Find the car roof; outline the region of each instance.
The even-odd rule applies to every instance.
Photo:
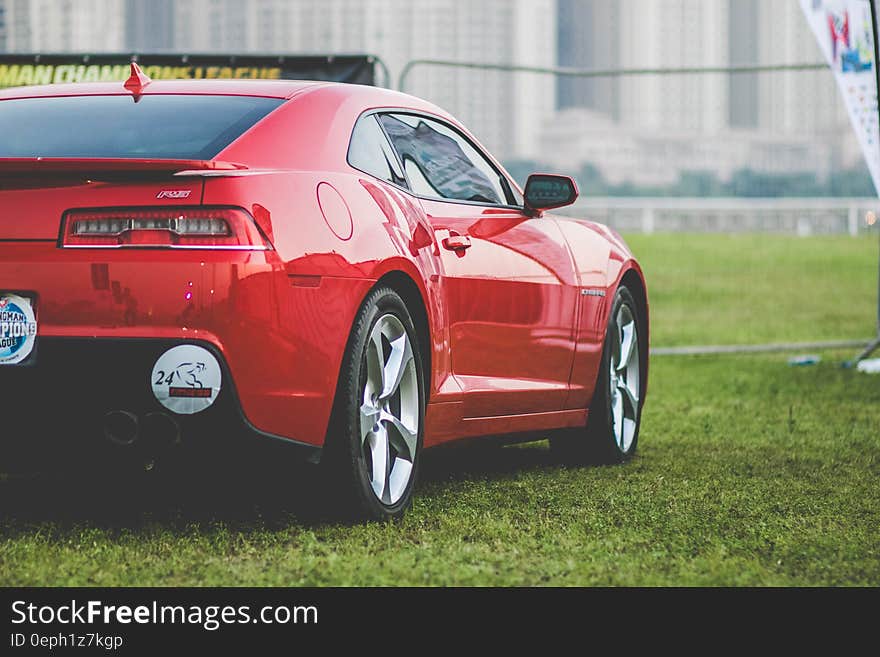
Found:
[[[204,80],[154,80],[144,87],[140,95],[170,94],[223,95],[237,95],[271,97],[283,99],[291,98],[306,90],[327,84],[326,82],[291,80],[234,80],[206,79]],[[132,93],[124,87],[123,82],[97,82],[38,85],[0,89],[0,99],[70,96],[105,95],[124,95]]]
[[[344,102],[360,105],[365,109],[380,108],[390,108],[423,112],[444,118],[454,123],[459,124],[448,112],[429,102],[414,96],[392,90],[366,85],[321,81],[242,79],[205,79],[201,80],[155,80],[148,83],[137,95],[220,95],[268,97],[288,100],[320,90]],[[92,82],[25,86],[0,89],[0,100],[57,97],[115,95],[131,95],[131,91],[125,88],[123,82]]]
[[[148,83],[138,95],[223,95],[268,97],[288,100],[309,92],[323,89],[334,95],[367,107],[392,107],[426,112],[454,120],[447,112],[428,102],[410,95],[374,86],[322,81],[284,80],[205,79],[201,80],[154,80]],[[124,87],[123,82],[92,82],[28,86],[0,89],[0,100],[51,97],[103,95],[128,95],[132,93]]]

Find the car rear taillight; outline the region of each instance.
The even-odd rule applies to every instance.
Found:
[[[195,207],[191,208],[138,208],[103,210],[75,210],[66,212],[61,246],[72,248],[151,248],[267,250],[271,247],[248,212],[239,208],[215,208]]]

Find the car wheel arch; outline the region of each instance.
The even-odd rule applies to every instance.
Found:
[[[639,331],[639,346],[643,349],[645,354],[649,354],[649,334],[650,328],[647,289],[642,272],[635,263],[631,261],[628,266],[624,267],[618,278],[617,284],[612,288],[606,298],[605,318],[607,318],[611,312],[617,290],[621,286],[626,286],[632,295],[637,305],[637,310],[642,322],[643,330]],[[647,391],[648,379],[648,366],[649,358],[646,356],[642,374],[644,383],[642,391],[643,396]],[[606,336],[607,328],[606,322],[606,328],[601,337],[603,344]]]
[[[431,326],[423,291],[409,273],[399,270],[393,270],[387,272],[380,277],[368,292],[366,296],[379,287],[388,287],[395,291],[404,301],[411,315],[417,334],[424,371],[425,401],[429,402],[431,389],[432,361],[432,341]]]

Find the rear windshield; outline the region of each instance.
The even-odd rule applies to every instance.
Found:
[[[283,99],[244,96],[199,95],[143,95],[135,103],[132,95],[31,98],[0,101],[0,157],[9,158],[49,157],[66,158],[146,158],[169,159],[211,159],[254,124],[283,103]]]

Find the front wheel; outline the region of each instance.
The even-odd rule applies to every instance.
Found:
[[[569,430],[551,438],[551,448],[566,461],[587,460],[604,463],[620,462],[632,457],[637,448],[643,400],[642,395],[647,358],[647,346],[644,342],[644,322],[632,293],[622,284],[618,289],[611,308],[595,392],[590,406],[586,430]]]
[[[410,505],[423,438],[424,410],[424,377],[417,336],[411,317],[402,298],[390,288],[378,288],[368,296],[357,316],[343,361],[336,401],[325,453],[332,474],[329,495],[346,511],[351,512],[359,519],[385,520],[400,518]]]

